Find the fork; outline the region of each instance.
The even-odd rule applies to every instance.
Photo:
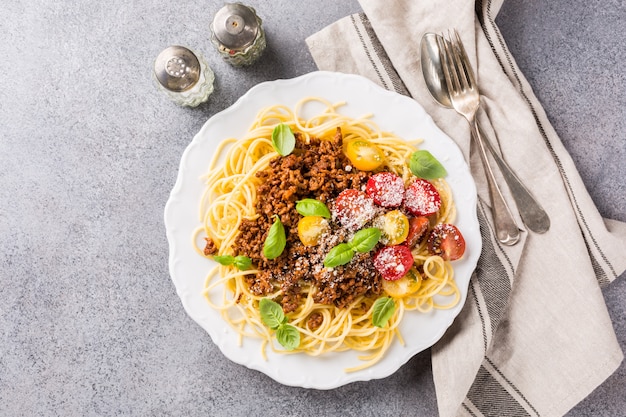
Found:
[[[492,169],[488,160],[484,142],[476,122],[476,114],[480,105],[480,97],[473,71],[458,33],[455,29],[453,38],[438,37],[440,56],[444,76],[453,108],[467,120],[471,129],[472,138],[476,141],[485,171],[492,203],[492,211],[496,232],[496,237],[503,245],[514,245],[520,240],[520,229],[517,225],[497,183]]]

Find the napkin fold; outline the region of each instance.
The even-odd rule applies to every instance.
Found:
[[[306,42],[319,69],[363,75],[387,89],[412,97],[424,107],[443,131],[456,141],[468,161],[477,185],[479,198],[477,210],[483,241],[483,250],[469,286],[468,296],[463,310],[441,340],[432,349],[432,364],[440,416],[562,416],[606,379],[621,363],[623,358],[600,288],[619,277],[626,268],[626,224],[601,217],[587,192],[572,160],[558,137],[530,86],[515,63],[495,23],[495,18],[504,0],[467,2],[462,0],[419,2],[408,0],[360,0],[364,13],[348,16],[308,38]],[[458,30],[476,71],[484,111],[478,116],[487,135],[523,182],[543,205],[552,220],[549,232],[540,235],[524,230],[521,241],[513,246],[503,246],[495,239],[488,189],[479,156],[471,150],[469,125],[455,111],[441,107],[430,96],[422,76],[419,47],[422,35],[427,32],[444,33],[453,28]],[[508,202],[515,212],[515,204],[501,176],[498,181]],[[516,213],[518,225],[524,225]]]

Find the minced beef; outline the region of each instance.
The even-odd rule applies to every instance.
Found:
[[[319,313],[315,312],[310,315],[307,321],[307,327],[311,330],[315,330],[319,328],[323,322],[323,315]]]
[[[302,216],[295,210],[296,202],[305,198],[314,198],[330,206],[341,191],[348,188],[361,189],[366,185],[369,174],[352,167],[349,160],[343,153],[341,132],[338,128],[333,140],[324,141],[313,137],[306,144],[302,135],[295,132],[296,145],[294,150],[289,156],[273,158],[266,169],[255,174],[258,178],[256,211],[259,216],[256,220],[243,220],[233,247],[233,253],[250,257],[253,263],[261,272],[246,279],[250,289],[256,295],[268,294],[278,288],[284,293],[281,302],[284,312],[294,311],[303,299],[302,287],[312,285],[318,288],[313,298],[316,302],[344,307],[361,295],[377,295],[382,292],[380,275],[373,266],[370,253],[356,254],[349,264],[335,268],[323,268],[323,260],[332,247],[348,239],[347,232],[331,221],[331,232],[318,246],[304,246],[299,239],[297,229],[298,221]],[[282,254],[272,261],[263,256],[263,246],[270,227],[274,221],[273,215],[278,215],[285,228],[287,245]]]
[[[207,237],[206,239],[205,237],[206,244],[204,250],[204,255],[207,256],[213,255],[217,253],[218,253],[218,249],[213,240],[212,239]]]

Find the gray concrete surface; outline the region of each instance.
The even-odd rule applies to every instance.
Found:
[[[257,82],[297,76],[315,69],[303,39],[339,18],[360,10],[357,0],[304,2],[259,0],[249,1],[265,19],[269,48],[260,62],[248,69],[232,69],[214,54],[208,39],[208,23],[222,2],[82,1],[18,0],[4,3],[0,15],[0,54],[3,58],[0,91],[0,416],[166,415],[206,416],[285,415],[432,416],[437,410],[428,351],[416,356],[392,376],[382,380],[356,383],[328,392],[284,387],[261,374],[225,360],[206,333],[186,316],[168,274],[168,250],[163,223],[163,209],[176,178],[180,154],[208,117],[227,107]],[[604,216],[626,221],[626,71],[626,12],[623,1],[508,1],[497,20],[507,42],[577,164],[595,202]],[[156,89],[151,78],[151,63],[161,49],[171,44],[183,44],[205,53],[217,76],[216,90],[209,103],[197,109],[178,108]],[[622,365],[616,373],[567,415],[572,416],[617,416],[626,414],[626,365]],[[626,276],[603,290],[621,346],[626,349]]]

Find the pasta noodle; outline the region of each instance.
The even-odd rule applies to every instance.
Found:
[[[267,348],[284,354],[301,353],[314,356],[349,350],[360,351],[362,363],[345,371],[349,372],[364,369],[378,362],[396,339],[403,344],[399,326],[405,314],[413,310],[425,313],[435,309],[451,308],[460,301],[460,292],[454,280],[454,271],[449,261],[430,255],[426,246],[426,238],[412,251],[415,263],[423,266],[425,277],[413,293],[400,297],[393,297],[396,309],[384,328],[372,325],[372,299],[361,295],[346,308],[316,303],[313,296],[316,290],[313,284],[304,282],[302,292],[307,295],[296,310],[288,314],[289,323],[297,328],[301,337],[299,346],[295,350],[287,351],[274,343],[272,330],[263,324],[259,311],[259,302],[263,297],[251,292],[245,277],[260,272],[257,268],[241,271],[232,266],[219,265],[210,270],[205,280],[205,298],[238,333],[242,344],[246,338],[258,338],[262,340],[262,353],[265,358]],[[360,118],[351,118],[341,114],[337,109],[345,103],[333,104],[321,98],[305,98],[292,109],[281,105],[271,106],[260,111],[244,138],[228,139],[220,144],[210,163],[208,174],[203,178],[206,187],[199,204],[199,217],[201,224],[192,236],[195,248],[200,255],[205,256],[199,243],[204,236],[211,238],[221,255],[238,255],[230,252],[243,219],[254,220],[258,215],[255,210],[257,180],[255,174],[268,166],[270,160],[277,156],[271,141],[273,128],[281,123],[302,134],[307,139],[314,137],[323,140],[333,136],[339,126],[345,141],[355,138],[365,139],[377,145],[385,155],[384,169],[396,173],[407,183],[412,175],[406,163],[419,141],[410,142],[380,130],[367,115]],[[432,181],[441,197],[442,206],[436,215],[436,223],[452,223],[456,213],[450,190],[444,179]],[[315,116],[307,119],[301,116],[304,106],[313,102],[323,106],[324,110]],[[312,331],[307,325],[307,319],[313,312],[322,316],[322,324]],[[274,299],[281,297],[281,289],[277,289],[267,298]]]

